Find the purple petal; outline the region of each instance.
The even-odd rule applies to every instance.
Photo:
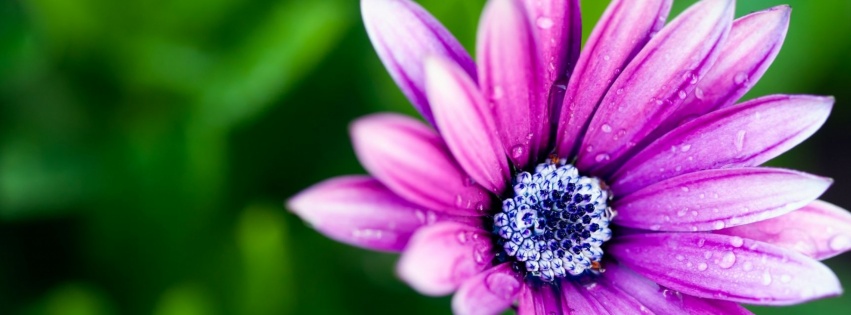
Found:
[[[598,109],[591,121],[578,154],[578,167],[591,173],[604,173],[638,144],[645,142],[645,138],[676,109],[694,88],[696,83],[710,68],[723,44],[732,23],[734,8],[733,0],[707,0],[696,3],[653,37],[617,79],[602,100]]]
[[[545,86],[543,65],[533,29],[522,4],[513,0],[492,0],[487,3],[481,19],[477,44],[477,60],[479,64],[479,82],[501,133],[502,144],[516,167],[524,168],[546,148],[550,127],[547,100],[549,86]]]
[[[639,275],[625,267],[615,264],[608,264],[603,279],[609,282],[624,292],[628,292],[634,298],[653,312],[659,314],[675,314],[708,315],[722,314],[731,315],[748,315],[752,313],[743,307],[735,303],[725,301],[704,299],[681,293],[677,291],[661,287],[643,276]]]
[[[475,64],[470,56],[453,36],[438,21],[419,5],[409,0],[361,0],[361,9],[367,33],[380,58],[394,80],[411,102],[427,121],[434,124],[433,114],[426,96],[425,87],[424,61],[427,56],[439,56],[450,60],[458,65],[470,76],[475,78],[476,72]]]
[[[637,2],[617,0],[612,1],[592,32],[585,47],[582,51],[567,86],[556,132],[556,151],[559,156],[570,158],[575,154],[574,149],[580,141],[590,118],[596,109],[602,97],[623,69],[658,30],[662,28],[670,10],[672,0],[652,0]]]
[[[565,311],[565,306],[562,300],[562,295],[558,288],[549,284],[531,283],[524,287],[519,297],[517,315],[537,315],[541,314],[554,315],[568,314]]]
[[[711,113],[673,130],[647,147],[626,162],[611,178],[612,188],[616,195],[624,195],[651,184],[674,176],[707,169],[757,166],[790,149],[809,137],[825,122],[832,108],[833,98],[828,97],[775,95],[752,100],[736,106]]]
[[[326,180],[305,190],[287,201],[287,207],[313,227],[333,239],[353,245],[370,249],[388,251],[401,251],[406,245],[412,233],[421,226],[438,221],[453,219],[452,217],[426,210],[399,197],[389,190],[378,181],[366,176],[346,176]]]
[[[500,314],[510,306],[523,286],[522,278],[515,272],[511,268],[509,263],[505,263],[489,269],[469,279],[463,283],[455,294],[452,300],[452,305],[453,313],[460,315],[479,315]]]
[[[831,185],[832,180],[795,171],[771,168],[743,168],[700,171],[675,177],[649,186],[616,201],[613,207],[619,212],[613,221],[620,225],[635,228],[669,231],[700,231],[717,230],[727,227],[747,224],[779,216],[804,206],[817,198]]]
[[[464,282],[490,266],[493,257],[490,233],[479,228],[455,222],[442,222],[419,229],[411,239],[409,244],[401,256],[398,266],[398,273],[400,277],[420,293],[430,295],[443,295],[451,293]]]
[[[608,309],[590,294],[585,286],[582,285],[571,279],[566,279],[561,282],[562,298],[564,299],[565,309],[566,307],[565,314],[574,314],[578,315],[585,314],[593,314],[604,315],[611,314]]]
[[[430,209],[461,215],[480,215],[490,201],[487,191],[472,182],[455,161],[440,136],[430,128],[417,120],[405,116],[393,114],[378,114],[359,119],[351,125],[351,132],[356,153],[364,167],[391,190],[402,197]]]
[[[568,77],[572,71],[580,54],[581,34],[581,22],[580,5],[578,0],[524,0],[529,18],[537,28],[539,50],[542,57],[541,62],[545,63],[544,72],[544,87],[550,87],[549,98],[549,108],[550,120],[553,124],[558,117],[563,99],[564,86]]]
[[[682,293],[699,297],[762,305],[788,305],[841,294],[842,290],[838,280],[831,270],[819,262],[796,252],[769,244],[736,237],[707,233],[656,233],[631,235],[617,238],[609,243],[608,252],[625,265],[660,285]]]
[[[476,182],[493,192],[499,194],[503,191],[511,173],[508,166],[495,124],[478,89],[470,78],[455,64],[441,59],[429,58],[426,65],[426,89],[433,108],[437,125],[443,132],[446,143],[460,165]]]
[[[787,33],[791,8],[784,5],[750,14],[734,21],[728,40],[722,49],[716,62],[706,75],[698,82],[694,92],[689,95],[675,114],[670,117],[668,122],[656,132],[662,132],[670,130],[681,124],[683,120],[691,119],[720,108],[731,106],[752,87],[761,77],[773,61],[780,49]]]
[[[851,214],[846,210],[826,202],[817,200],[812,203],[800,209],[778,217],[746,225],[719,230],[715,233],[737,236],[773,244],[797,251],[813,258],[823,260],[845,252],[851,249]]]
[[[604,277],[594,283],[584,286],[585,292],[581,293],[589,295],[605,307],[610,314],[653,314],[653,312],[633,297],[631,296],[632,292],[627,293],[621,290],[605,279],[605,273]]]

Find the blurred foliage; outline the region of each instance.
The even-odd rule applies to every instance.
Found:
[[[360,22],[359,3],[354,0],[165,1],[49,0],[0,0],[0,314],[449,314],[449,298],[421,297],[394,276],[395,255],[373,253],[339,244],[322,237],[280,206],[283,200],[310,184],[335,175],[363,172],[351,151],[346,124],[366,112],[391,111],[415,114],[377,60]],[[817,1],[795,0],[792,25],[784,48],[771,70],[746,98],[773,93],[833,94],[839,99],[833,115],[818,135],[772,164],[796,168],[836,178],[836,183],[825,199],[850,208],[851,152],[850,141],[851,110],[845,105],[851,97],[851,5],[847,0]],[[447,25],[470,51],[474,48],[478,16],[484,0],[460,1],[422,0],[423,4]],[[822,313],[851,308],[851,298],[844,297],[788,308],[755,308],[761,313],[796,314]],[[583,1],[585,36],[606,5],[599,1]],[[779,4],[781,0],[739,1],[738,15]],[[848,254],[828,261],[846,283],[851,283]],[[677,0],[675,13],[693,1]]]

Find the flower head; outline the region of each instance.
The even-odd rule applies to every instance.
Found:
[[[421,7],[408,0],[362,0],[363,16],[369,36],[390,74],[430,125],[397,114],[378,114],[359,119],[350,127],[357,156],[371,176],[345,176],[322,182],[289,200],[288,207],[330,238],[371,249],[402,252],[398,274],[421,293],[436,295],[455,293],[453,308],[457,314],[496,314],[513,305],[522,314],[658,313],[663,314],[748,314],[739,304],[786,305],[840,294],[842,290],[835,274],[817,261],[851,249],[851,213],[816,199],[832,184],[830,179],[784,169],[757,166],[804,141],[825,122],[834,101],[829,96],[773,95],[735,104],[763,74],[780,49],[788,26],[790,8],[783,5],[733,20],[734,0],[702,0],[665,25],[671,0],[612,1],[580,53],[580,18],[578,1],[548,0],[489,0],[481,18],[475,63],[448,31]]]

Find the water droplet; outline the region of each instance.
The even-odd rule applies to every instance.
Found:
[[[684,256],[683,255],[678,254],[674,257],[679,261],[683,261],[684,260]]]
[[[725,223],[723,221],[719,220],[713,223],[713,228],[717,230],[723,229],[725,227]]]
[[[687,97],[687,93],[683,90],[679,90],[678,93],[678,97],[681,99],[685,99]]]
[[[732,246],[738,248],[742,246],[744,241],[743,240],[741,237],[737,236],[733,236],[732,238],[731,236],[730,242]]]
[[[619,95],[623,94],[624,90],[625,89],[620,88],[616,90],[616,93]]]
[[[700,100],[704,99],[704,91],[700,88],[699,87],[695,89],[694,92],[695,97]]]
[[[518,159],[523,155],[524,151],[524,149],[522,145],[516,145],[511,148],[511,152],[512,156],[514,159]]]
[[[846,235],[836,235],[829,240],[829,244],[830,249],[837,251],[841,251],[847,249],[851,246],[851,239]]]
[[[612,132],[612,128],[611,126],[607,124],[603,124],[601,127],[601,129],[603,132],[608,133]]]
[[[689,192],[690,189],[688,187],[684,186],[682,186],[681,189],[683,192]]]
[[[653,225],[649,228],[652,229],[650,230],[657,231],[661,229],[661,226],[657,224],[658,225]]]
[[[705,251],[704,254],[704,259],[708,259],[707,260],[711,258],[713,253],[710,251]]]
[[[733,266],[736,260],[736,257],[734,253],[730,251],[728,251],[728,252],[724,254],[719,262],[718,261],[718,266],[722,268],[727,269]]]
[[[458,238],[459,243],[463,244],[467,242],[468,240],[468,236],[466,232],[459,232],[457,235],[457,240]]]
[[[596,154],[598,155],[594,157],[594,160],[598,162],[608,161],[608,160],[612,158],[607,154],[603,153],[599,153],[601,154]]]
[[[766,286],[770,285],[772,281],[772,277],[768,269],[767,269],[763,272],[762,279],[762,284]]]
[[[734,141],[737,151],[742,151],[744,147],[744,143],[746,134],[746,130],[739,130],[736,135],[736,137]]]
[[[688,210],[689,209],[686,208],[682,209],[677,212],[677,216],[680,217],[682,217],[686,215],[688,211]]]
[[[699,263],[697,268],[699,271],[703,271],[707,269],[708,267],[709,266],[705,263],[701,262],[702,263]]]
[[[491,99],[494,100],[498,100],[502,98],[504,94],[504,91],[502,87],[500,86],[494,86],[492,91],[491,94]]]
[[[751,271],[753,268],[753,264],[749,261],[745,261],[747,262],[744,262],[742,267],[744,271]]]
[[[705,239],[704,238],[700,238],[698,241],[698,247],[700,247],[704,246],[705,242]]]
[[[742,71],[734,76],[734,83],[738,85],[745,85],[748,81],[748,75]]]
[[[681,146],[680,150],[683,152],[686,152],[690,150],[691,146],[691,145],[686,144],[686,145]]]
[[[543,29],[547,29],[551,28],[554,24],[554,21],[550,18],[542,16],[542,17],[537,18],[536,23],[539,28]]]
[[[607,61],[610,60],[610,56],[608,55],[604,55],[603,59]]]

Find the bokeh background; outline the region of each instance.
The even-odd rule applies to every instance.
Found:
[[[349,143],[346,125],[356,117],[381,110],[416,115],[383,69],[364,32],[357,0],[196,0],[176,1],[154,0],[0,0],[0,311],[5,314],[449,314],[449,298],[422,297],[394,277],[396,255],[373,253],[333,242],[312,230],[282,206],[284,200],[312,183],[340,174],[363,173]],[[832,116],[816,136],[770,164],[799,169],[837,179],[824,199],[851,209],[851,0],[743,0],[738,3],[737,15],[788,2],[794,7],[790,32],[777,61],[746,98],[773,93],[833,94],[838,99]],[[474,45],[477,22],[484,0],[451,1],[425,0],[420,2],[446,24],[471,51]],[[816,314],[851,309],[851,294],[846,296],[788,308],[753,308],[760,314]],[[603,11],[605,1],[583,1],[585,36]],[[851,255],[847,254],[826,261],[851,289]],[[679,12],[693,1],[677,0],[674,11]]]

